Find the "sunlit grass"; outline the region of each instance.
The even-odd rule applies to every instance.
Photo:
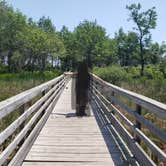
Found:
[[[36,86],[47,81],[52,79],[56,77],[62,73],[61,71],[54,72],[50,71],[47,71],[43,72],[38,72],[30,73],[32,72],[14,73],[0,74],[0,101],[4,100],[10,97],[18,94],[21,93],[21,92]]]

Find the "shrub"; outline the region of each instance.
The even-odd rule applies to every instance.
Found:
[[[121,82],[130,80],[130,76],[126,71],[125,69],[120,67],[121,66],[117,66],[113,65],[115,66],[111,66],[100,68],[97,67],[93,69],[93,72],[100,77],[105,80],[113,84],[120,85],[121,85]]]
[[[159,66],[155,65],[156,66],[152,65],[147,65],[145,68],[145,74],[144,74],[147,79],[163,79],[164,77],[163,73],[161,72]]]

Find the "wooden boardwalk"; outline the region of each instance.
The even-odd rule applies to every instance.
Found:
[[[72,82],[70,80],[59,99],[54,109],[40,133],[24,161],[23,166],[41,165],[50,166],[56,165],[57,166],[62,166],[62,165],[66,166],[85,165],[89,166],[93,165],[100,166],[115,165],[102,135],[93,114],[91,116],[85,117],[80,118],[75,116],[75,111],[72,107],[72,101],[73,101],[71,93],[72,89]]]
[[[20,115],[0,133],[0,143],[3,148],[0,154],[0,165],[19,166],[33,166],[37,165],[54,166],[76,166],[80,165],[85,166],[92,166],[90,165],[103,166],[111,165],[122,166],[132,165],[136,166],[143,165],[153,166],[157,164],[161,161],[164,165],[166,162],[166,153],[153,140],[157,138],[161,141],[161,145],[164,146],[166,142],[166,133],[164,128],[166,116],[166,105],[149,98],[116,86],[105,81],[91,73],[91,84],[89,94],[89,106],[92,116],[80,117],[75,117],[75,86],[74,79],[69,79],[75,75],[71,73],[65,73],[65,74],[31,89],[23,92],[4,101],[0,102],[0,121],[17,111]],[[146,117],[141,113],[144,109],[149,113],[155,116],[156,120],[159,119],[163,125],[161,126],[156,125],[157,123]],[[142,145],[150,150],[148,154],[142,147]],[[154,137],[149,136],[145,129],[152,133]],[[36,97],[40,98],[34,103],[30,104]],[[11,140],[7,146],[5,142]]]

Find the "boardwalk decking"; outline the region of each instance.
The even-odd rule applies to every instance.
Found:
[[[93,165],[100,166],[114,165],[118,166],[131,165],[146,165],[153,166],[161,161],[164,165],[166,162],[166,154],[153,140],[157,138],[161,140],[163,145],[166,141],[166,134],[163,127],[156,125],[156,122],[144,117],[140,110],[146,109],[150,113],[154,114],[158,119],[159,117],[164,127],[166,115],[166,105],[144,96],[124,89],[109,83],[91,73],[91,84],[89,94],[89,106],[92,116],[80,117],[75,117],[75,89],[74,78],[69,81],[70,77],[75,77],[74,73],[65,73],[56,78],[31,89],[23,92],[4,101],[0,102],[0,120],[2,120],[15,111],[19,112],[19,117],[6,127],[0,134],[0,143],[3,149],[0,155],[0,165],[19,166],[36,166],[34,165],[47,166],[52,165],[61,166],[83,165],[89,166]],[[149,149],[154,155],[149,155],[142,147],[142,145]],[[149,137],[149,133],[143,132],[145,128],[153,133],[154,137]],[[28,105],[37,97],[41,97],[35,103]],[[11,140],[7,146],[6,141]],[[128,119],[128,114],[132,120]]]
[[[65,165],[64,166],[86,165],[89,166],[93,165],[100,166],[115,165],[102,135],[95,119],[93,115],[86,117],[79,118],[74,115],[75,111],[72,107],[72,97],[71,93],[72,85],[72,81],[70,81],[65,89],[59,99],[54,109],[46,123],[32,147],[24,161],[23,166],[41,165],[52,166],[54,165],[59,166]]]

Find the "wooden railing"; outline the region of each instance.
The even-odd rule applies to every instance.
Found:
[[[0,119],[1,125],[5,121],[6,123],[6,118],[17,115],[14,121],[5,126],[0,134],[0,145],[1,149],[0,156],[0,165],[21,165],[22,161],[26,156],[31,146],[45,123],[51,112],[59,96],[62,91],[66,81],[65,76],[61,74],[61,76],[29,90],[23,92],[19,94],[4,101],[0,102]]]
[[[155,121],[153,122],[149,119],[144,117],[145,111],[150,113],[150,115],[159,118],[163,123],[161,124],[166,125],[166,105],[149,98],[127,90],[111,84],[105,81],[93,74],[91,76],[91,93],[92,99],[102,114],[108,122],[107,123],[113,126],[115,132],[119,134],[120,138],[125,144],[129,150],[133,155],[132,157],[136,159],[140,165],[144,165],[148,166],[150,165],[154,165],[158,162],[166,163],[166,153],[153,142],[153,136],[160,142],[164,144],[166,143],[166,131],[161,128],[166,126],[157,126]],[[154,156],[152,161],[152,156],[149,156],[146,149],[149,149]],[[147,135],[147,131],[148,131],[152,136]]]
[[[165,145],[166,141],[166,131],[163,129],[166,124],[166,105],[146,97],[113,85],[101,79],[95,75],[91,75],[91,93],[93,103],[98,107],[101,114],[106,121],[108,125],[112,126],[112,129],[122,141],[131,157],[135,159],[141,165],[154,165],[159,161],[166,164],[166,155],[162,149],[155,143],[154,138],[158,140]],[[0,124],[6,121],[8,125],[1,127],[0,140],[0,165],[9,165],[14,166],[20,165],[26,156],[32,145],[49,116],[59,96],[62,91],[67,80],[69,80],[70,76],[65,74],[58,77],[52,80],[8,99],[0,103]],[[145,112],[149,112],[150,115],[161,120],[164,126],[158,126],[155,121],[152,121],[145,116]],[[153,160],[147,151],[147,147],[154,155]],[[14,116],[16,116],[14,120],[9,123],[7,120]]]

